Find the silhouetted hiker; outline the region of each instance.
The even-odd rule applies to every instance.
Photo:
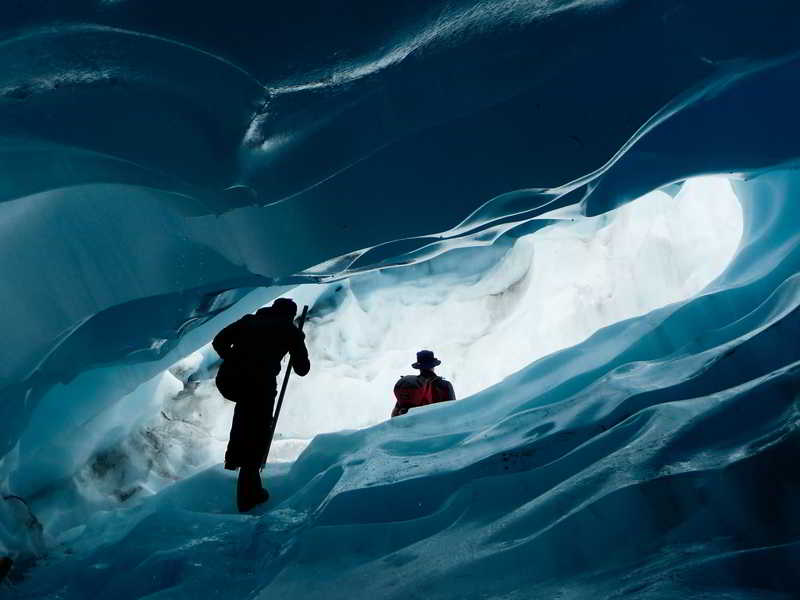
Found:
[[[429,350],[422,350],[417,353],[417,360],[411,367],[420,370],[420,374],[404,376],[395,384],[394,393],[397,401],[391,415],[393,417],[405,414],[412,408],[445,401],[455,400],[455,395],[452,384],[434,372],[434,368],[442,363],[435,357],[433,352]]]
[[[298,308],[291,299],[279,298],[270,307],[259,309],[256,313],[247,315],[220,331],[211,344],[223,360],[216,379],[217,385],[223,396],[236,402],[230,436],[225,456],[225,468],[232,470],[240,468],[237,484],[237,507],[243,513],[269,498],[268,492],[263,488],[259,472],[269,439],[277,387],[276,377],[280,372],[282,358],[290,352],[293,370],[302,377],[311,370],[303,333],[292,323]]]

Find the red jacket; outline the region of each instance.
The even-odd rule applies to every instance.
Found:
[[[419,375],[415,376],[411,375],[401,377],[394,387],[394,394],[397,401],[391,415],[393,417],[405,414],[412,408],[445,401],[456,400],[452,384],[438,375],[432,378]]]

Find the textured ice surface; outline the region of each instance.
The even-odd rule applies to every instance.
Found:
[[[366,274],[338,283],[298,287],[288,294],[313,305],[306,332],[315,368],[307,378],[294,378],[270,457],[272,461],[294,460],[315,434],[368,426],[386,420],[394,401],[391,390],[398,375],[407,371],[417,348],[432,347],[446,360],[440,372],[452,380],[461,398],[478,392],[542,356],[580,341],[601,327],[695,294],[724,269],[737,247],[741,234],[741,209],[728,182],[720,177],[689,181],[675,198],[658,191],[603,217],[564,222],[493,248],[458,250],[422,265]],[[190,355],[96,417],[77,441],[67,437],[71,450],[60,453],[63,467],[74,472],[66,486],[75,490],[68,503],[63,500],[63,485],[38,492],[39,517],[54,537],[97,510],[140,499],[202,468],[221,462],[234,406],[219,395],[212,381],[218,358],[209,344]],[[54,447],[44,439],[40,449],[16,466],[20,473],[40,474]]]
[[[3,491],[24,497],[42,523],[61,527],[60,545],[15,591],[27,597],[214,597],[414,597],[537,597],[745,598],[797,596],[797,519],[798,267],[799,7],[783,0],[492,2],[373,3],[151,2],[33,1],[7,5],[0,27],[0,300],[0,446]],[[700,295],[600,330],[577,346],[547,356],[478,395],[355,432],[322,434],[292,466],[271,464],[275,500],[255,517],[231,514],[231,476],[212,467],[124,510],[100,511],[84,502],[74,477],[100,446],[134,438],[167,390],[178,390],[180,379],[164,370],[203,345],[237,311],[263,304],[292,285],[422,261],[456,248],[502,244],[562,219],[599,215],[656,189],[706,173],[732,175],[743,207],[744,240],[728,270]],[[36,549],[37,527],[5,527],[29,513],[3,505],[3,542]],[[168,478],[182,462],[170,452],[154,472]],[[118,466],[112,455],[93,469]]]
[[[579,342],[602,327],[696,294],[721,273],[737,249],[741,235],[741,209],[726,179],[705,179],[688,182],[675,199],[662,192],[652,193],[606,217],[556,225],[518,239],[511,247],[501,245],[493,251],[502,257],[485,272],[474,272],[482,250],[459,251],[415,268],[391,270],[358,276],[331,286],[312,312],[307,339],[317,367],[309,376],[293,383],[291,403],[287,405],[278,431],[290,437],[309,437],[317,433],[374,424],[386,418],[395,402],[391,390],[399,375],[409,373],[417,349],[432,348],[444,363],[436,370],[452,382],[459,397],[471,396],[545,355]]]
[[[373,425],[386,419],[395,401],[391,391],[399,374],[409,372],[414,353],[421,347],[432,347],[445,361],[439,371],[453,382],[460,397],[467,397],[497,382],[540,357],[583,340],[601,327],[696,294],[723,270],[738,246],[742,229],[740,207],[727,180],[710,178],[689,181],[675,198],[661,192],[650,194],[606,216],[556,225],[491,248],[456,251],[419,266],[370,273],[325,286],[301,286],[288,294],[313,304],[306,335],[315,369],[306,377],[293,379],[270,460],[294,460],[316,434]],[[160,394],[164,405],[122,442],[88,460],[90,466],[116,455],[120,467],[100,473],[99,493],[121,495],[153,492],[171,479],[191,473],[194,469],[221,461],[234,406],[220,397],[211,381],[218,358],[209,345],[169,369],[183,382],[180,393]],[[149,462],[156,477],[128,465],[130,461]],[[81,478],[81,486],[93,486],[91,466]]]
[[[72,554],[59,556],[18,589],[24,598],[54,594],[78,598],[89,588],[126,598],[212,596],[231,597],[351,597],[355,589],[367,597],[399,598],[422,593],[431,597],[581,597],[700,598],[790,598],[799,585],[791,565],[798,559],[796,498],[800,485],[795,468],[800,360],[797,342],[800,295],[796,265],[798,250],[771,244],[798,207],[781,203],[778,194],[800,192],[800,179],[795,172],[776,172],[736,186],[748,215],[772,213],[771,226],[752,230],[730,268],[702,295],[602,329],[582,343],[543,358],[495,386],[459,402],[427,407],[364,430],[320,435],[290,468],[272,463],[268,469],[274,500],[251,516],[236,515],[230,493],[234,477],[217,466],[175,484],[129,509],[98,513],[61,539]]]

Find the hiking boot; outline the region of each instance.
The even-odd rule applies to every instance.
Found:
[[[247,512],[254,508],[260,504],[267,502],[270,496],[268,491],[265,489],[260,489],[250,497],[244,498],[237,498],[237,507],[240,512]]]
[[[261,489],[259,494],[259,498],[256,503],[256,504],[260,504],[265,503],[269,500],[270,496],[269,492],[265,489]]]

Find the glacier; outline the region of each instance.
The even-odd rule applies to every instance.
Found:
[[[302,3],[37,0],[5,6],[0,32],[0,226],[3,347],[0,356],[1,547],[16,560],[9,592],[18,597],[83,598],[90,592],[126,598],[269,597],[586,598],[792,598],[800,594],[798,543],[798,270],[799,8],[787,1],[530,1],[395,3]],[[194,439],[178,422],[147,448],[139,434],[190,385],[207,386],[214,358],[202,350],[220,326],[282,294],[306,294],[320,321],[346,317],[347,298],[378,298],[455,277],[480,282],[491,296],[492,275],[530,242],[573,227],[592,235],[650,194],[679,197],[702,176],[724,177],[741,206],[741,233],[726,231],[733,246],[716,254],[707,245],[733,222],[698,222],[687,269],[717,255],[717,269],[652,291],[653,299],[556,345],[521,350],[498,335],[488,346],[508,371],[489,370],[460,401],[380,423],[379,406],[367,421],[321,424],[288,414],[287,443],[317,434],[297,458],[268,464],[273,501],[250,516],[233,512],[231,474],[196,459],[209,448],[157,449],[169,436]],[[659,252],[650,252],[624,273],[602,272],[589,286],[594,292],[633,272],[633,290],[649,275]],[[533,252],[531,273],[560,273],[584,257]],[[526,310],[519,310],[508,337],[537,323]],[[147,465],[146,453],[175,460],[175,465]],[[146,481],[146,494],[123,485]],[[343,344],[336,355],[357,359]],[[368,335],[368,322],[350,321]]]

